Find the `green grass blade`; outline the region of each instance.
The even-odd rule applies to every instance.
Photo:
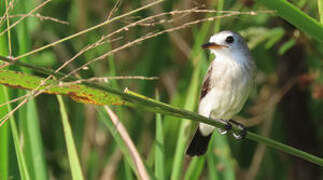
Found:
[[[20,133],[24,143],[24,155],[30,175],[30,179],[40,180],[44,180],[48,179],[46,165],[43,150],[43,148],[40,130],[38,114],[35,100],[31,99],[25,106],[19,108],[18,112],[17,121],[19,124]],[[15,30],[11,34],[12,40],[18,38],[17,45],[13,46],[12,49],[14,53],[13,55],[16,56],[16,51],[19,54],[23,54],[29,51],[31,42],[30,38],[30,34],[28,32],[28,24],[29,20],[27,19],[23,21],[16,25]],[[27,13],[27,6],[32,4],[30,0],[26,0],[16,4],[13,10],[15,14],[23,14]],[[18,96],[23,96],[27,92],[24,90],[18,90]],[[20,67],[23,72],[30,73],[31,69]],[[26,62],[26,57],[20,60]]]
[[[123,162],[125,174],[126,180],[133,180],[134,178],[131,168],[129,164],[126,159],[123,159]]]
[[[305,32],[309,35],[315,38],[320,41],[323,41],[323,26],[316,20],[303,12],[298,8],[296,6],[285,0],[259,0],[259,2],[260,2],[270,9],[277,11],[278,15],[301,30]]]
[[[28,171],[24,155],[21,149],[19,141],[19,137],[17,127],[14,119],[13,116],[9,119],[12,134],[13,138],[13,140],[16,152],[16,156],[18,161],[18,165],[21,178],[21,179],[26,180],[27,180],[31,179]]]
[[[206,157],[207,156],[203,156],[199,157],[193,157],[188,168],[185,174],[184,180],[196,180],[200,179],[200,176],[203,171],[205,163]]]
[[[9,126],[10,125],[6,124],[5,125],[0,127],[0,175],[0,179],[8,179],[9,165],[8,157],[9,153],[9,142],[8,136],[9,130]],[[7,46],[6,36],[0,36],[0,54],[3,55],[7,55],[8,51]],[[5,91],[8,91],[7,87],[1,85],[0,90],[0,104],[7,102],[7,98],[3,95],[8,92]],[[0,118],[4,117],[8,112],[6,107],[1,107],[0,114]],[[4,12],[5,7],[3,4],[4,4],[3,2],[0,6],[0,11],[2,15]],[[4,26],[0,27],[0,31],[4,30]],[[3,62],[0,63],[1,65]]]
[[[23,153],[22,148],[20,145],[18,129],[13,115],[9,119],[11,132],[13,140],[13,144],[15,149],[17,162],[20,176],[21,179],[25,180],[29,180],[30,178],[30,174],[27,167],[25,157]],[[6,125],[6,129],[2,132],[5,133],[3,138],[4,142],[4,147],[0,147],[5,149],[1,153],[3,157],[3,161],[0,163],[3,165],[1,165],[4,171],[0,171],[1,176],[4,176],[5,179],[9,178],[8,177],[8,154],[9,156],[8,150],[9,146],[8,145],[8,125]],[[11,40],[12,36],[11,35],[11,31],[7,31],[7,36],[2,36],[0,40],[1,42],[1,49],[0,47],[1,54],[7,54],[12,55],[12,49],[11,44],[12,44]],[[2,95],[1,102],[4,103],[8,101],[9,101],[9,93],[7,88],[3,87],[1,87]],[[7,109],[6,110],[2,110],[2,117],[6,115],[11,111],[11,106],[10,104],[1,108],[3,108]],[[8,1],[5,1],[2,5],[6,4],[0,8],[5,7],[5,9],[8,8]],[[10,22],[8,16],[6,19],[6,24],[8,28],[10,26]],[[4,25],[1,29],[5,29]]]
[[[317,0],[318,8],[319,15],[320,19],[320,23],[323,24],[323,1],[321,0]]]
[[[223,170],[218,172],[220,179],[233,180],[235,179],[235,176],[234,159],[231,155],[231,152],[230,147],[228,143],[227,136],[221,136],[217,134],[214,134],[214,141],[212,145],[214,147],[214,151],[217,153],[209,153],[214,157],[211,159],[215,159],[215,163],[224,166]],[[207,169],[210,171],[214,171],[217,169]]]
[[[13,139],[14,147],[15,147],[16,155],[18,163],[19,170],[21,179],[26,180],[30,180],[30,174],[27,167],[24,154],[23,153],[20,144],[19,140],[19,136],[16,123],[15,122],[14,116],[11,116],[9,119],[11,131]],[[6,100],[9,101],[8,91],[3,91],[4,95]],[[11,107],[10,106],[6,106],[8,107],[8,112],[11,111]]]
[[[8,134],[9,128],[8,124],[4,124],[4,125],[0,127],[0,169],[0,179],[8,179],[9,163],[8,158],[9,152],[8,154],[9,144]],[[7,94],[7,87],[3,86],[1,86],[0,89],[0,102],[1,104],[6,102],[7,100],[4,95]],[[0,118],[1,118],[7,114],[8,112],[6,108],[4,107],[3,106],[0,112]]]
[[[175,154],[173,165],[173,170],[171,175],[171,179],[174,180],[180,179],[182,174],[183,162],[185,151],[187,145],[188,139],[187,129],[188,129],[191,122],[183,119],[183,120],[180,127],[178,137]],[[187,96],[188,97],[185,104],[184,109],[191,110],[191,112],[194,108],[196,103],[196,99],[198,91],[198,87],[200,71],[199,64],[194,71],[192,77],[190,84],[190,85]]]
[[[216,32],[220,31],[221,19],[220,17],[215,23],[214,28],[214,32]],[[217,9],[218,11],[222,11],[223,9],[224,4],[224,0],[218,0],[217,3]],[[221,14],[222,13],[218,13],[216,14],[220,16]]]
[[[48,179],[47,170],[45,162],[45,158],[43,150],[42,137],[40,130],[40,127],[38,115],[36,103],[35,99],[31,99],[25,106],[19,109],[19,122],[21,122],[23,136],[25,144],[24,148],[24,152],[28,166],[32,179],[39,180],[44,180]],[[22,89],[19,94],[22,96],[26,94]]]
[[[210,179],[214,180],[218,180],[219,179],[216,166],[217,163],[215,161],[215,157],[213,153],[208,153],[207,156],[208,173]]]
[[[156,113],[156,132],[155,151],[155,175],[158,180],[165,180],[165,159],[164,140],[163,127],[162,118],[160,113]],[[159,100],[159,96],[157,92],[157,100]]]
[[[281,55],[282,55],[286,52],[296,44],[296,40],[294,39],[290,39],[290,40],[286,42],[282,45],[281,46],[278,51],[278,54]]]
[[[67,147],[68,157],[72,175],[73,180],[83,180],[84,178],[82,172],[82,170],[78,156],[74,141],[71,128],[69,123],[67,114],[64,102],[61,96],[57,95],[57,98],[59,103],[62,121],[64,132],[65,139]]]

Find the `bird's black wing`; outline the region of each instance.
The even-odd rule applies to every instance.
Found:
[[[211,88],[210,83],[211,74],[212,70],[212,66],[210,66],[206,75],[204,78],[202,88],[200,94],[200,102],[202,98],[208,93]]]

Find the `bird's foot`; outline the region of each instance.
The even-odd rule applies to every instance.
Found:
[[[233,132],[233,134],[232,132],[234,138],[239,139],[244,139],[247,133],[246,129],[244,125],[238,122],[231,119],[228,121],[228,122],[237,126],[240,130],[240,132],[238,133]]]
[[[232,125],[227,121],[222,119],[218,120],[223,123],[225,125],[224,129],[220,129],[219,127],[218,131],[221,135],[228,134],[226,133],[232,129]]]

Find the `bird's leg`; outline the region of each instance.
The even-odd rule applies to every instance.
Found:
[[[238,122],[231,119],[230,118],[229,123],[235,124],[241,131],[239,132],[241,133],[234,133],[233,131],[233,136],[237,139],[241,139],[245,138],[245,137],[247,133],[247,132],[244,125]]]
[[[216,120],[224,124],[225,125],[224,129],[219,128],[218,131],[221,135],[224,135],[225,134],[232,129],[232,125],[226,120],[220,119]]]

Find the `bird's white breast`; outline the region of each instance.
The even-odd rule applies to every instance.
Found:
[[[214,60],[211,65],[212,69],[210,81],[210,90],[201,101],[199,107],[199,113],[203,115],[208,117],[210,116],[214,119],[221,119],[228,120],[230,119],[241,110],[248,96],[253,83],[253,71],[248,70],[248,64],[238,63],[234,61],[226,60],[220,59],[222,60]]]

